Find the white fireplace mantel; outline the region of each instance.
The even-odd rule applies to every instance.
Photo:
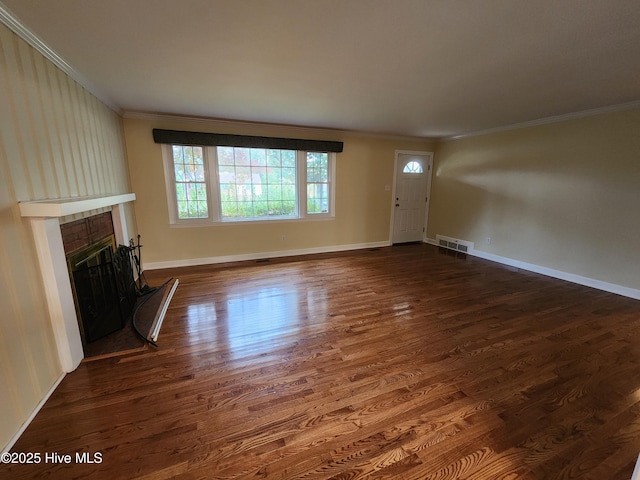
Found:
[[[22,202],[19,204],[22,217],[60,217],[124,203],[135,200],[135,194],[131,193],[125,194],[116,194],[92,196],[73,197]]]
[[[66,373],[75,370],[84,357],[80,333],[66,261],[60,226],[60,218],[70,215],[111,206],[115,237],[118,244],[127,245],[129,240],[123,204],[135,200],[135,193],[113,194],[22,202],[19,205],[22,217],[28,218],[31,223],[37,254],[44,285],[46,300],[61,365]]]

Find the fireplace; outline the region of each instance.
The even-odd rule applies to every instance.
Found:
[[[109,194],[87,197],[77,197],[24,202],[19,203],[21,215],[30,221],[44,288],[47,306],[61,366],[65,372],[70,372],[77,368],[84,356],[81,336],[62,237],[60,219],[70,215],[111,207],[113,232],[116,244],[127,245],[129,237],[123,205],[136,199],[133,193],[123,194]]]
[[[82,343],[86,345],[123,328],[135,304],[135,286],[127,248],[124,252],[117,252],[111,212],[105,212],[61,225],[61,232],[76,310]]]

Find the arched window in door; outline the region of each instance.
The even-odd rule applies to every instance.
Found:
[[[403,173],[416,174],[422,174],[423,172],[423,168],[422,166],[419,162],[415,161],[410,161],[405,165],[403,169]]]

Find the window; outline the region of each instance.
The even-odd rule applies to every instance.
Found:
[[[328,173],[329,153],[306,152],[306,161],[307,203],[307,214],[329,213],[329,178]]]
[[[185,224],[263,220],[331,217],[333,213],[333,201],[334,153],[277,149],[222,146],[214,147],[175,145],[165,145],[165,172],[171,224]]]
[[[297,212],[296,191],[296,151],[284,150],[226,147],[217,147],[218,174],[221,214],[222,219],[249,218],[256,218],[278,216],[295,216]]]
[[[177,204],[177,214],[179,219],[207,218],[208,214],[208,208],[204,166],[203,147],[183,146],[173,146],[172,150],[173,156],[173,166],[175,185],[175,196]]]
[[[422,166],[419,162],[415,161],[410,161],[405,165],[403,169],[403,173],[411,173],[422,174],[423,170]]]

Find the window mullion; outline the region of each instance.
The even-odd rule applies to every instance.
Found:
[[[328,214],[332,216],[335,215],[335,192],[336,188],[335,184],[336,172],[336,152],[331,152],[328,156],[328,175],[329,201],[329,208]]]
[[[297,166],[298,174],[297,172],[298,194],[298,217],[307,217],[307,165],[306,163],[307,151],[297,151]]]
[[[218,169],[218,160],[216,147],[206,147],[206,164],[208,169],[207,182],[207,188],[209,200],[209,205],[211,214],[210,217],[213,222],[220,221],[221,216],[220,203],[220,193]]]

